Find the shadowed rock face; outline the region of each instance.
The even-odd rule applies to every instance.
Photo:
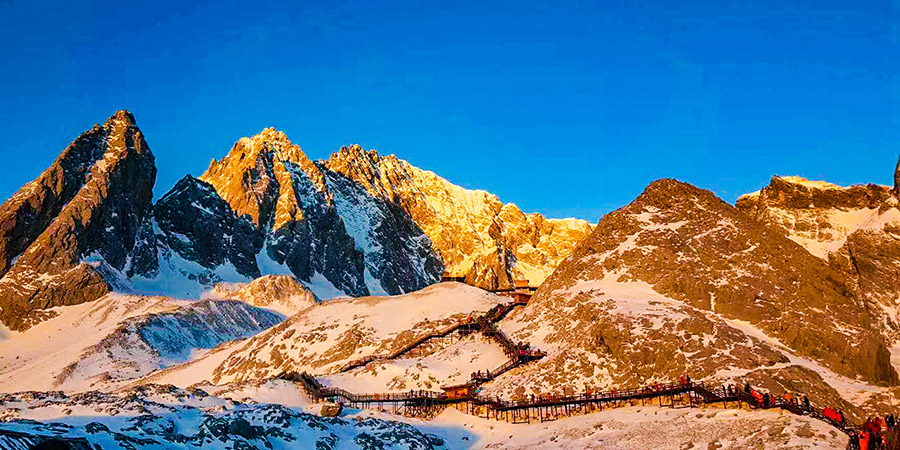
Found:
[[[260,277],[260,272],[255,258],[261,249],[264,241],[264,234],[249,220],[249,216],[236,217],[229,204],[222,199],[211,185],[188,175],[182,179],[165,195],[158,201],[154,208],[154,220],[161,232],[158,237],[162,244],[181,255],[185,259],[196,262],[205,267],[213,267],[228,263],[232,264],[239,273],[248,277]]]
[[[42,309],[94,300],[112,289],[104,273],[111,270],[127,271],[142,222],[150,211],[156,172],[153,156],[131,114],[120,110],[102,125],[97,125],[77,138],[41,176],[29,183],[0,207],[1,233],[0,248],[0,308],[0,320],[14,330],[26,328],[34,321],[47,316]]]

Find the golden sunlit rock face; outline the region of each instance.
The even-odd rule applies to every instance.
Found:
[[[421,287],[423,283],[403,281],[403,274],[396,273],[383,280],[384,257],[371,257],[366,247],[377,247],[395,260],[418,259],[424,263],[393,272],[423,272],[418,278],[432,283],[440,266],[452,276],[465,277],[468,283],[489,289],[509,288],[515,279],[525,279],[538,286],[592,229],[586,221],[574,219],[547,219],[539,214],[526,214],[513,204],[505,204],[488,192],[461,188],[431,172],[419,169],[393,155],[381,157],[376,151],[367,151],[356,145],[342,148],[326,161],[313,162],[281,132],[268,127],[256,136],[240,139],[223,159],[211,162],[209,169],[199,179],[210,184],[238,216],[246,217],[259,228],[279,236],[292,236],[304,224],[319,221],[323,217],[336,214],[344,228],[364,254],[371,277],[381,280],[380,287],[365,286],[370,294],[383,290],[390,293],[406,292],[413,286]],[[364,292],[359,283],[352,287],[325,277],[346,292],[357,294]],[[338,239],[343,234],[338,228],[331,236],[332,248],[346,247],[347,240]],[[419,245],[414,248],[389,248],[396,238]],[[378,221],[365,216],[378,209]],[[345,279],[360,279],[359,274],[351,273]],[[391,238],[382,235],[392,227]],[[352,253],[351,247],[344,252],[345,257]]]
[[[322,172],[306,156],[298,146],[289,141],[285,134],[272,128],[267,128],[251,138],[241,138],[221,161],[212,161],[209,168],[199,179],[211,184],[238,216],[247,214],[257,226],[269,226],[276,231],[292,222],[304,220],[303,208],[297,203],[302,197],[293,175],[301,172],[312,188],[321,193],[326,205],[331,202]]]
[[[884,402],[872,396],[866,405],[850,403],[849,387],[859,379],[874,385],[897,386],[898,380],[889,349],[898,324],[888,312],[896,310],[900,291],[891,284],[896,278],[888,261],[897,261],[890,235],[892,228],[877,225],[878,234],[858,230],[851,233],[837,254],[826,260],[811,253],[778,224],[757,220],[746,198],[735,208],[712,193],[677,180],[656,180],[630,204],[603,217],[595,230],[539,289],[526,308],[507,319],[502,326],[512,337],[548,351],[548,357],[496,380],[487,392],[513,396],[529,394],[525,389],[554,393],[569,387],[638,386],[688,373],[697,378],[718,379],[738,377],[775,392],[802,391],[821,404],[837,404],[858,418],[874,410],[889,411]],[[804,209],[868,207],[874,202],[885,202],[876,217],[882,220],[896,209],[888,187],[863,187],[827,195],[853,196],[842,204],[799,201]],[[857,255],[856,266],[845,264],[842,254]],[[763,190],[761,199],[773,197],[771,187]],[[802,187],[805,196],[821,194]]]
[[[465,276],[467,283],[487,288],[508,288],[515,279],[526,279],[534,286],[538,285],[573,251],[580,241],[590,233],[591,227],[586,221],[575,219],[548,219],[537,213],[525,214],[514,204],[501,202],[496,196],[485,191],[465,189],[451,183],[432,172],[420,169],[393,155],[383,156],[374,151],[367,151],[354,145],[333,154],[325,164],[327,168],[356,182],[372,195],[392,202],[400,206],[428,236],[451,276]]]

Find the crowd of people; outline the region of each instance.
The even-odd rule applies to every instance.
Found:
[[[850,432],[850,444],[849,448],[855,450],[889,450],[900,449],[900,429],[895,416],[892,414],[882,417],[873,417],[866,420],[859,431],[854,430]]]
[[[803,410],[808,413],[812,413],[813,409],[807,395],[797,393],[793,395],[786,391],[781,398],[771,395],[767,392],[760,392],[754,389],[748,383],[744,385],[744,391],[745,395],[753,399],[758,406],[763,407],[773,407],[777,406]],[[840,424],[845,423],[845,419],[842,411],[829,408],[825,408],[822,413],[830,419]]]
[[[846,430],[850,436],[849,448],[853,450],[900,450],[900,426],[896,417],[892,414],[882,417],[873,417],[866,420],[859,430],[853,429],[848,429],[848,422],[842,410],[830,407],[824,407],[821,412],[821,416],[834,424]],[[745,384],[744,389],[745,394],[754,399],[758,406],[764,407],[783,406],[795,406],[801,408],[807,415],[817,413],[811,405],[807,396],[784,394],[783,399],[777,400],[768,393],[762,393],[752,388],[749,384]],[[723,391],[727,393],[727,387],[723,387]]]

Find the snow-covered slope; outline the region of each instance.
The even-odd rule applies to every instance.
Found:
[[[634,202],[604,217],[590,238],[543,284],[526,308],[512,313],[500,326],[515,340],[524,340],[549,354],[544,359],[506,373],[485,389],[510,396],[533,391],[640,386],[649,382],[675,379],[686,372],[697,378],[748,380],[780,393],[785,390],[806,392],[819,404],[840,405],[850,414],[862,414],[850,404],[886,391],[875,385],[896,385],[897,376],[875,318],[862,309],[852,287],[852,281],[770,227],[749,218],[708,192],[674,180],[660,180],[650,185]]]
[[[372,418],[323,418],[298,409],[268,402],[272,398],[290,399],[297,396],[296,388],[275,384],[258,386],[246,403],[212,395],[197,389],[187,391],[168,386],[144,386],[119,394],[105,394],[94,392],[68,396],[57,393],[26,393],[0,396],[0,440],[0,444],[12,441],[2,441],[6,430],[36,436],[86,439],[91,446],[106,449],[209,449],[302,448],[331,449],[359,448],[384,449],[435,449],[443,447],[444,441],[436,436],[425,433],[406,423]]]
[[[534,449],[564,450],[569,449],[661,450],[712,449],[730,450],[747,449],[827,449],[842,450],[846,448],[848,438],[821,421],[772,411],[757,411],[681,408],[630,407],[610,410],[543,423],[513,424],[475,417],[450,408],[432,421],[420,425],[422,430],[440,436],[449,448],[515,450]]]
[[[682,450],[687,449],[845,449],[848,438],[819,420],[777,412],[686,408],[626,407],[548,422],[513,424],[468,415],[451,408],[429,422],[374,412],[352,413],[339,418],[327,419],[307,413],[302,406],[286,407],[297,395],[296,388],[278,383],[267,383],[244,390],[249,395],[240,401],[230,392],[217,393],[208,389],[183,390],[165,386],[147,386],[118,395],[90,393],[71,397],[33,393],[0,396],[0,436],[7,430],[38,436],[84,439],[105,449],[211,448],[302,448],[335,449],[353,448],[404,449],[636,449]]]
[[[226,352],[214,351],[199,359],[166,371],[165,380],[152,379],[157,382],[181,379],[188,384],[207,380],[215,384],[270,378],[287,371],[306,371],[319,374],[334,372],[346,363],[366,356],[387,354],[431,332],[445,329],[467,314],[486,311],[507,299],[461,283],[441,283],[413,293],[395,296],[342,299],[321,303],[304,310],[280,324],[243,342],[230,345]],[[210,373],[196,368],[210,369],[209,358],[219,362]]]
[[[215,346],[225,341],[250,335],[281,322],[282,316],[235,301],[175,301],[167,298],[109,294],[96,301],[73,306],[54,308],[55,317],[22,332],[7,331],[0,339],[0,391],[49,390],[83,391],[89,389],[110,389],[165,366],[188,359],[194,351]]]
[[[322,384],[336,386],[352,392],[363,393],[406,392],[410,390],[422,390],[439,391],[441,386],[457,385],[469,381],[473,372],[478,371],[488,372],[508,362],[508,358],[497,344],[478,334],[467,337],[424,357],[410,357],[384,361],[377,361],[352,371],[320,377]]]

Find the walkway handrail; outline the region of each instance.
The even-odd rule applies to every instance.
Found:
[[[394,351],[384,355],[367,355],[346,363],[337,372],[343,373],[368,364],[376,360],[388,360],[395,359],[407,353],[430,339],[446,336],[461,328],[477,324],[481,329],[499,333],[498,339],[506,352],[510,352],[508,345],[515,346],[502,331],[492,325],[503,318],[513,309],[523,304],[514,302],[497,304],[485,313],[470,321],[463,322],[458,320],[454,323],[440,330],[434,331],[422,336]]]

